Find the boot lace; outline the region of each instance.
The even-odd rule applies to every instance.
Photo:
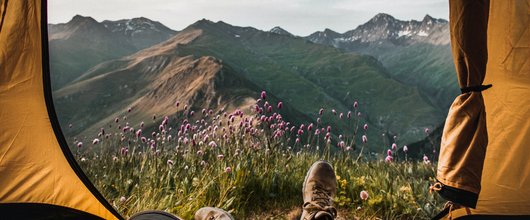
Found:
[[[333,217],[336,217],[336,209],[333,207],[331,194],[326,190],[322,187],[318,185],[314,185],[312,188],[312,194],[311,201],[307,202],[303,205],[303,209],[307,211],[310,215],[308,216],[310,217],[314,216],[316,213],[322,211],[330,213]]]

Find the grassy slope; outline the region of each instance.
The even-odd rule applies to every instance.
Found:
[[[251,80],[290,104],[300,111],[315,117],[316,113],[321,106],[327,109],[334,108],[341,113],[351,110],[353,101],[357,100],[366,105],[362,112],[367,114],[369,123],[378,129],[371,130],[371,136],[379,135],[384,132],[399,135],[404,142],[411,142],[423,138],[422,128],[432,126],[441,123],[443,117],[436,109],[424,100],[415,88],[411,88],[392,79],[379,62],[372,57],[353,54],[346,54],[334,48],[311,43],[302,39],[258,31],[252,28],[241,28],[222,23],[214,23],[207,21],[201,21],[191,27],[203,29],[205,33],[191,44],[183,46],[179,53],[184,54],[194,54],[198,56],[208,55],[217,57],[230,64]]]
[[[433,104],[446,111],[457,94],[458,96],[458,85],[456,76],[454,72],[454,66],[451,54],[451,48],[447,45],[436,45],[420,43],[406,46],[381,46],[383,47],[374,46],[362,49],[360,52],[372,55],[379,59],[386,66],[393,78],[408,85],[414,86],[420,89]]]
[[[75,84],[56,93],[58,110],[63,116],[62,124],[75,123],[71,134],[77,134],[91,126],[92,132],[102,126],[102,121],[117,116],[155,87],[149,83],[172,72],[176,68],[181,68],[185,64],[169,66],[174,58],[192,55],[197,58],[211,56],[221,60],[222,65],[229,67],[232,77],[246,78],[258,88],[266,90],[286,104],[292,111],[303,115],[298,122],[307,123],[316,121],[318,109],[322,107],[328,111],[332,108],[345,114],[350,110],[354,112],[360,111],[362,116],[370,125],[369,136],[374,145],[371,151],[382,152],[390,145],[388,141],[380,138],[382,133],[399,136],[400,144],[415,142],[424,138],[423,129],[441,123],[443,118],[437,109],[424,100],[418,90],[393,80],[379,62],[373,57],[342,52],[334,48],[312,43],[302,39],[265,32],[250,28],[235,27],[221,22],[200,21],[178,34],[173,40],[139,52],[134,55],[117,60],[103,63],[93,68],[78,79]],[[335,116],[324,116],[335,135],[352,133],[351,125]],[[352,104],[357,99],[361,104],[361,109],[353,109]],[[168,112],[155,112],[145,111],[163,117]],[[187,86],[176,88],[163,93],[172,93]],[[150,115],[138,115],[134,118],[148,118]],[[189,35],[194,34],[202,31],[190,41]],[[170,107],[176,99],[172,103],[164,105]],[[175,97],[179,96],[180,92],[175,93]]]
[[[298,209],[302,203],[301,189],[306,171],[314,161],[325,159],[333,165],[337,175],[338,187],[337,195],[334,200],[340,216],[350,219],[354,216],[363,219],[372,219],[376,217],[387,219],[425,219],[435,214],[441,207],[441,199],[434,194],[428,193],[428,185],[434,181],[435,166],[414,161],[405,162],[403,156],[393,158],[401,162],[385,163],[380,157],[375,160],[356,162],[357,152],[348,151],[332,154],[318,153],[310,149],[267,148],[265,144],[250,144],[271,137],[264,133],[255,136],[245,135],[237,129],[226,139],[209,137],[217,143],[217,147],[211,147],[206,144],[193,145],[177,141],[176,134],[180,123],[171,122],[164,132],[159,132],[154,140],[157,148],[150,148],[148,143],[143,143],[131,133],[124,133],[124,140],[120,140],[121,130],[113,128],[106,131],[112,136],[108,139],[103,139],[98,146],[84,145],[89,151],[78,150],[76,154],[83,168],[109,201],[126,217],[143,210],[165,210],[190,220],[196,210],[204,206],[216,206],[230,211],[239,219],[259,219],[264,218],[287,219],[292,209]],[[369,193],[369,200],[361,200],[358,195],[362,189]],[[203,130],[198,130],[185,136],[201,135]],[[287,144],[287,135],[275,141]],[[120,153],[123,146],[129,149],[127,154]],[[268,123],[255,125],[267,129]],[[230,167],[232,172],[226,173],[226,167]],[[225,155],[223,159],[217,158],[219,154]],[[182,114],[179,118],[183,120],[186,116]],[[169,135],[175,135],[170,140]]]

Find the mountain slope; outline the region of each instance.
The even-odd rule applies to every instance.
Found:
[[[98,63],[123,56],[135,52],[136,48],[127,41],[123,36],[113,33],[107,29],[101,24],[89,17],[85,17],[77,15],[72,20],[65,24],[49,25],[49,38],[50,64],[52,80],[52,88],[56,89],[64,85],[74,79],[80,74],[89,68]]]
[[[174,31],[172,31],[160,24],[154,27],[163,31],[159,33],[146,31],[142,31],[137,34],[132,34],[136,32],[120,32],[115,29],[109,29],[102,23],[97,22],[94,18],[77,15],[68,23],[60,24],[48,24],[49,36],[50,64],[52,80],[52,87],[55,91],[73,80],[91,67],[99,63],[131,54],[144,47],[152,45],[168,39]],[[148,23],[147,19],[140,18],[138,19],[133,19],[137,25],[138,30],[142,30],[143,24]],[[114,23],[124,22],[126,20],[122,20]],[[142,40],[136,40],[138,36]],[[111,23],[107,21],[107,26]]]
[[[413,142],[423,138],[423,128],[441,122],[444,118],[438,110],[429,104],[418,91],[394,80],[380,63],[372,57],[343,52],[337,49],[309,42],[303,39],[261,31],[248,27],[237,27],[221,22],[201,20],[180,32],[170,40],[143,50],[131,56],[100,64],[84,74],[71,85],[57,92],[57,96],[63,109],[57,109],[63,115],[68,115],[62,123],[75,122],[81,126],[77,132],[82,132],[88,124],[97,124],[93,128],[101,125],[102,120],[114,117],[129,106],[145,106],[147,114],[163,114],[170,115],[175,112],[168,111],[176,99],[192,104],[193,92],[187,95],[191,85],[203,85],[205,79],[193,77],[170,81],[169,78],[192,72],[203,72],[201,65],[191,64],[208,56],[222,66],[221,71],[212,72],[229,72],[226,78],[243,82],[235,84],[243,88],[247,85],[257,85],[247,89],[254,92],[263,89],[284,102],[295,113],[301,114],[293,119],[301,121],[315,120],[320,106],[328,110],[334,108],[339,112],[351,111],[354,100],[360,100],[362,115],[370,123],[369,136],[379,136],[383,133],[396,134],[405,142]],[[218,91],[227,82],[221,82],[211,90],[206,89],[197,97],[208,96],[215,97],[197,106],[214,105]],[[327,114],[325,121],[331,121],[334,133],[347,131],[348,123]],[[75,104],[74,99],[89,103],[87,112],[75,112],[82,107]],[[373,140],[373,150],[380,150],[383,146],[380,140]],[[253,96],[242,96],[228,103],[249,103],[240,101]],[[88,116],[99,105],[103,110]],[[88,91],[107,91],[94,94]],[[184,62],[176,61],[185,58],[190,60]],[[191,69],[182,66],[198,66]],[[84,119],[96,121],[85,122]],[[143,115],[143,119],[151,116]]]
[[[146,120],[154,115],[163,116],[171,116],[181,112],[199,111],[204,108],[216,111],[223,109],[230,111],[237,109],[248,109],[254,105],[262,89],[237,73],[234,69],[220,60],[210,56],[194,57],[190,55],[182,56],[174,52],[181,46],[189,43],[202,33],[200,31],[193,31],[178,35],[170,41],[153,47],[124,58],[99,65],[73,83],[55,92],[55,102],[63,124],[74,124],[75,126],[67,131],[67,135],[93,135],[129,109],[134,109],[128,115],[127,121],[132,126],[137,127],[141,122],[145,121],[146,130],[152,129],[157,125],[155,121]],[[293,117],[305,117],[287,107],[286,112]],[[183,104],[179,107],[174,106],[177,101]],[[182,105],[190,105],[189,109],[185,110]]]
[[[401,21],[387,14],[380,13],[366,23],[361,25],[354,29],[341,34],[328,29],[322,32],[316,32],[304,38],[313,42],[328,45],[348,51],[371,55],[380,60],[390,73],[392,78],[410,86],[417,87],[428,99],[434,105],[442,109],[447,109],[458,92],[449,42],[449,34],[448,21],[441,19],[436,19],[426,15],[422,21]]]

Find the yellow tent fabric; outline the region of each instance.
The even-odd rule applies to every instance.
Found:
[[[511,216],[520,219],[530,219],[530,59],[530,0],[491,0],[488,9],[489,18],[487,29],[487,52],[488,58],[484,84],[492,84],[494,86],[482,92],[487,125],[487,138],[488,142],[485,152],[484,160],[469,161],[478,164],[483,164],[480,186],[480,191],[475,209],[469,209],[463,208],[454,210],[446,216],[455,219],[464,219],[475,216],[495,216],[496,220]],[[478,33],[471,33],[465,37],[473,39]],[[465,132],[450,134],[464,136],[469,134]]]
[[[81,180],[78,173],[74,171],[59,143],[51,122],[45,97],[45,86],[43,82],[43,74],[49,74],[43,66],[42,39],[41,25],[46,25],[46,17],[41,21],[41,13],[46,13],[45,1],[42,5],[40,0],[2,0],[0,15],[3,21],[0,31],[0,207],[6,204],[46,204],[70,208],[91,214],[106,219],[117,219],[121,218],[110,206],[96,196],[97,192],[90,190],[86,182]],[[45,10],[40,11],[43,5]]]
[[[480,194],[476,212],[484,214],[518,214],[530,215],[530,62],[530,0],[491,0],[489,24],[488,29],[488,53],[489,57],[487,66],[485,83],[495,84],[492,88],[483,92],[487,115],[489,143],[487,148],[482,181],[482,190]]]
[[[437,170],[437,179],[443,186],[439,192],[443,197],[456,203],[475,208],[480,190],[481,175],[488,141],[485,110],[483,98],[481,91],[488,88],[482,85],[486,72],[487,55],[486,42],[486,33],[488,21],[489,0],[475,0],[471,1],[461,0],[454,0],[449,2],[450,10],[450,26],[452,51],[459,84],[462,89],[462,94],[455,99],[449,111],[445,124],[441,142],[440,153]]]

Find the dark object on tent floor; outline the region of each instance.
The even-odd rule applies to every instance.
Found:
[[[42,220],[54,220],[58,219],[65,220],[76,220],[80,219],[87,220],[99,220],[103,219],[99,217],[86,212],[66,207],[49,204],[39,203],[3,203],[0,207],[1,219],[8,220],[19,220],[23,219]]]
[[[144,211],[136,214],[130,217],[129,220],[181,220],[181,219],[171,214],[162,211],[158,211],[155,210],[151,211]]]

